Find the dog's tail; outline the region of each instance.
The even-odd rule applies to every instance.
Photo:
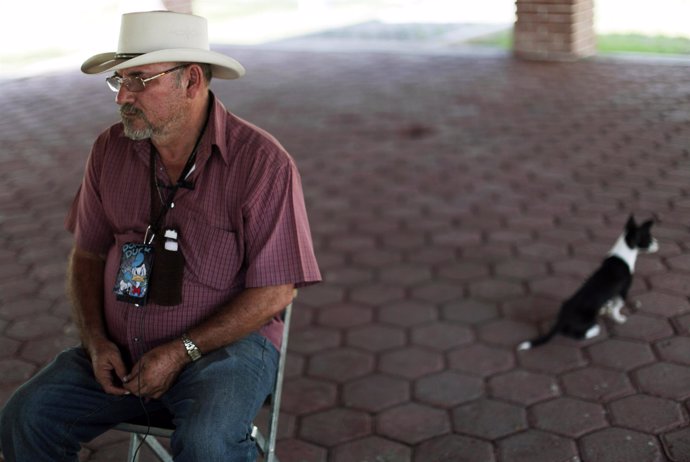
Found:
[[[562,323],[559,318],[549,331],[543,335],[529,341],[525,341],[518,345],[517,350],[528,350],[532,348],[543,344],[547,342],[553,338],[561,329]]]

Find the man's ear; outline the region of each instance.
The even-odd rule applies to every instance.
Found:
[[[189,69],[189,74],[186,91],[189,97],[194,97],[204,86],[204,82],[205,82],[202,69],[198,64],[191,64],[188,69]]]

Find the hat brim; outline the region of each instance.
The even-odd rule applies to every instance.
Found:
[[[155,51],[139,55],[133,58],[117,58],[117,53],[103,53],[95,55],[85,61],[81,67],[82,72],[89,74],[96,74],[150,64],[166,62],[181,62],[202,63],[211,64],[213,77],[223,79],[237,79],[244,75],[245,69],[239,62],[225,55],[213,51],[212,50],[184,49],[168,49]]]

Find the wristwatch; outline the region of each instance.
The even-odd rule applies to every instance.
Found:
[[[201,352],[193,341],[188,337],[186,333],[182,335],[182,340],[188,354],[192,361],[196,361],[201,358],[202,355]]]

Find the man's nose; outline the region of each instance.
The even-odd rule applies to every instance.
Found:
[[[115,101],[119,106],[126,103],[130,103],[134,101],[134,97],[133,92],[129,91],[123,83],[117,92]]]

